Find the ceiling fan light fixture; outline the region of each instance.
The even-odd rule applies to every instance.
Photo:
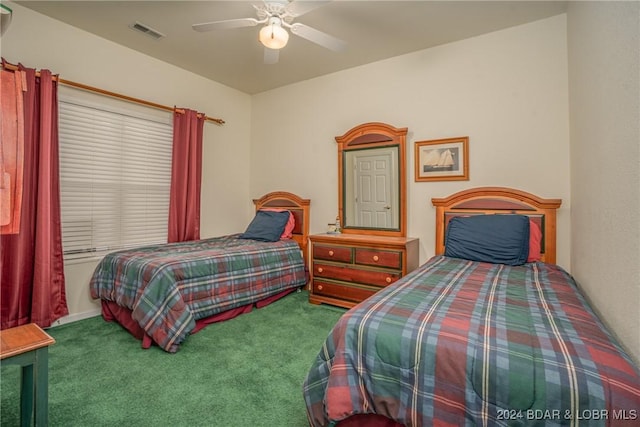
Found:
[[[269,23],[262,28],[259,33],[259,41],[266,47],[272,49],[280,49],[286,46],[289,38],[288,32],[281,25],[279,19],[274,19],[272,18]]]

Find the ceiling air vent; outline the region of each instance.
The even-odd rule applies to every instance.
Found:
[[[146,25],[139,22],[136,22],[129,27],[132,29],[141,32],[156,40],[160,39],[165,37],[165,35],[154,29]]]

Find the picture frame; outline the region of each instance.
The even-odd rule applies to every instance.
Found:
[[[444,181],[469,180],[469,161],[468,144],[469,140],[468,136],[434,140],[416,141],[414,158],[415,164],[415,182],[434,181]]]

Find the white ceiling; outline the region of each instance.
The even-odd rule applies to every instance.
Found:
[[[322,75],[450,42],[564,13],[566,9],[566,1],[365,1],[335,0],[293,20],[308,25],[345,41],[348,49],[338,53],[323,48],[292,34],[288,45],[280,51],[279,63],[271,65],[263,64],[263,48],[257,39],[259,27],[251,27],[212,31],[204,33],[193,31],[191,24],[256,16],[253,6],[260,1],[17,1],[16,3],[99,36],[247,93],[253,94]],[[137,21],[167,36],[158,41],[129,27]]]

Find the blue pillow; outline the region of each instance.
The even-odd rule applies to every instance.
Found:
[[[510,265],[523,265],[527,260],[529,249],[529,231],[530,223],[528,217],[523,215],[510,215],[477,215],[466,217],[455,217],[450,220],[447,229],[445,241],[445,256],[460,258],[476,261]]]
[[[258,211],[246,230],[239,238],[268,242],[275,242],[279,240],[289,219],[290,212],[286,211],[281,212],[265,211]]]

